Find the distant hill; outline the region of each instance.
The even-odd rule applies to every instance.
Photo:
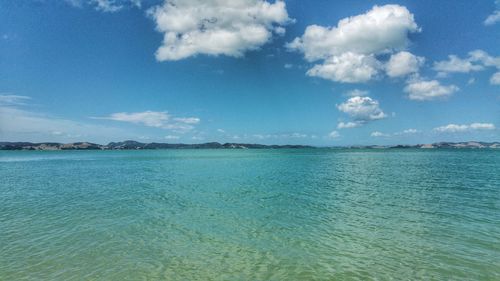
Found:
[[[68,144],[47,142],[41,143],[19,142],[0,142],[0,150],[127,150],[150,149],[272,149],[295,148],[313,148],[312,146],[298,145],[269,145],[255,144],[233,143],[226,143],[222,144],[217,142],[213,142],[197,144],[190,144],[156,143],[143,143],[130,140],[120,142],[111,142],[106,145],[95,144],[95,143],[84,142],[66,143]]]
[[[127,150],[150,149],[281,149],[310,148],[314,148],[313,146],[299,145],[270,145],[256,144],[234,143],[226,143],[222,144],[217,142],[211,142],[198,144],[166,143],[143,143],[130,140],[120,142],[111,142],[106,145],[102,145],[88,142],[62,143],[45,142],[41,143],[21,142],[0,142],[0,150]],[[382,146],[378,145],[358,146],[348,146],[339,148],[362,149],[409,149],[407,148],[429,149],[438,148],[436,149],[448,148],[452,149],[469,148],[489,148],[493,149],[500,148],[500,142],[482,142],[470,141],[468,142],[442,142],[430,144],[404,145]]]

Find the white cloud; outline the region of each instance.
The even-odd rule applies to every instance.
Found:
[[[389,137],[394,136],[398,137],[403,136],[412,135],[422,132],[416,129],[410,128],[411,129],[406,129],[402,131],[393,133],[392,134],[388,133],[383,133],[379,131],[375,131],[371,133],[371,137]]]
[[[246,51],[258,49],[271,39],[273,32],[279,35],[284,35],[284,29],[280,27],[291,21],[286,10],[285,2],[279,0],[273,3],[262,0],[165,0],[163,5],[151,8],[148,13],[155,20],[157,30],[164,34],[163,42],[156,52],[156,58],[160,61],[179,60],[200,54],[215,55],[225,55],[235,57],[241,57]]]
[[[500,72],[497,72],[493,74],[490,79],[490,83],[493,85],[500,85]]]
[[[74,7],[78,7],[78,8],[82,7],[82,3],[83,5],[82,1],[84,0],[65,0],[65,2]]]
[[[280,133],[272,134],[253,134],[249,135],[245,134],[241,136],[235,135],[237,136],[233,136],[233,138],[238,138],[246,139],[250,138],[262,140],[267,139],[297,139],[312,138],[316,138],[318,137],[314,135],[310,135],[302,133],[297,132],[294,132],[290,133],[284,133],[278,134]]]
[[[306,75],[311,76],[318,77],[333,81],[349,83],[354,83],[367,82],[377,75],[380,64],[373,55],[366,55],[349,52],[347,52],[337,56],[328,57],[322,64],[317,64],[307,71]]]
[[[378,101],[374,100],[369,97],[358,97],[349,98],[346,102],[336,106],[339,110],[347,114],[357,122],[361,124],[369,121],[381,119],[385,118],[386,114],[380,109]]]
[[[454,124],[449,124],[447,125],[434,128],[434,131],[445,133],[455,133],[472,131],[477,130],[493,130],[495,129],[495,125],[491,123],[473,123],[469,125],[464,124],[460,125]]]
[[[398,136],[412,135],[422,132],[416,129],[410,128],[411,129],[406,129],[402,131],[394,133],[393,135],[396,136]]]
[[[414,73],[418,73],[419,69],[426,60],[422,57],[417,56],[405,51],[403,51],[392,55],[389,60],[385,66],[386,72],[389,77],[399,77],[408,75]]]
[[[469,53],[469,59],[474,62],[479,62],[488,67],[495,67],[500,70],[500,57],[495,57],[491,56],[486,52],[482,50],[475,50],[470,52]]]
[[[143,112],[131,113],[124,112],[114,113],[107,117],[99,117],[95,119],[104,119],[140,124],[151,127],[161,127],[168,121],[170,117],[166,112],[162,112],[147,111]]]
[[[484,69],[483,65],[473,64],[470,59],[461,59],[454,55],[449,55],[447,61],[439,61],[434,63],[433,70],[444,73],[457,72],[464,73],[468,73],[472,71],[479,71]]]
[[[372,137],[391,137],[389,136],[391,135],[387,134],[377,131],[373,132],[369,135]]]
[[[170,140],[176,140],[180,138],[179,136],[173,135],[168,135],[164,137],[165,139]]]
[[[419,132],[417,129],[413,129],[411,128],[409,129],[403,130],[403,132],[401,133],[406,134],[415,134]]]
[[[30,100],[31,98],[27,96],[16,95],[6,94],[0,94],[0,105],[24,105],[26,101]]]
[[[198,124],[200,121],[200,119],[195,117],[185,117],[181,118],[173,118],[173,120],[174,120],[181,123],[190,124]]]
[[[116,128],[71,120],[31,111],[21,108],[25,105],[23,102],[30,99],[30,97],[10,95],[0,95],[0,135],[4,141],[31,141],[35,142],[46,141],[58,141],[62,142],[77,141],[92,141],[97,142],[105,140],[116,140],[120,138],[125,139],[129,138],[134,135],[128,131],[126,131]]]
[[[489,67],[493,67],[500,71],[500,57],[495,57],[491,56],[486,52],[482,50],[475,50],[468,53],[468,57],[462,59],[454,55],[450,55],[448,60],[444,61],[439,61],[434,63],[433,69],[438,72],[438,76],[442,77],[446,77],[450,73],[467,73],[475,71],[481,71],[486,69]]]
[[[369,93],[370,92],[366,90],[354,89],[353,90],[346,92],[343,94],[349,97],[360,96],[367,96]]]
[[[177,117],[173,118],[165,111],[161,112],[151,111],[145,111],[143,112],[138,112],[132,113],[122,112],[110,114],[109,116],[103,117],[91,117],[94,119],[104,119],[116,121],[125,122],[144,125],[150,127],[172,130],[179,133],[184,133],[193,129],[195,125],[199,123],[201,119],[194,117]]]
[[[220,133],[225,133],[226,131],[222,129],[217,129],[216,131]]]
[[[493,130],[495,129],[495,125],[491,123],[473,123],[468,126],[473,130]]]
[[[328,134],[328,138],[335,139],[340,137],[340,135],[337,131],[333,131]]]
[[[408,95],[409,99],[413,100],[422,101],[426,101],[439,99],[446,98],[450,96],[455,92],[459,90],[458,86],[453,85],[445,86],[441,85],[439,81],[435,80],[426,81],[424,80],[416,80],[412,81],[408,81],[408,83],[404,90]]]
[[[341,129],[352,128],[358,127],[364,124],[361,122],[357,121],[359,122],[339,122],[337,126],[337,129]]]
[[[324,27],[316,25],[312,25],[307,27],[304,34],[299,38],[295,38],[292,42],[286,45],[291,49],[298,50],[304,53],[305,58],[309,61],[314,61],[327,58],[349,52],[368,55],[394,51],[404,49],[408,44],[407,34],[413,32],[418,32],[419,28],[415,22],[413,15],[408,11],[406,7],[398,5],[386,5],[384,6],[375,6],[370,10],[363,14],[343,19],[339,21],[336,27]]]
[[[387,53],[391,53],[405,49],[409,43],[408,34],[420,31],[412,15],[406,7],[398,5],[386,5],[382,6],[375,6],[365,13],[340,20],[335,27],[326,27],[315,25],[308,26],[302,36],[295,39],[286,45],[288,49],[302,52],[307,61],[322,61],[307,72],[308,76],[315,76],[339,82],[352,83],[366,82],[376,77],[382,64],[377,60],[376,55]]]
[[[74,7],[81,8],[87,5],[94,8],[99,11],[112,13],[117,12],[127,7],[134,6],[140,8],[141,6],[141,0],[64,0],[68,3]]]
[[[120,4],[113,0],[93,0],[92,2],[96,4],[96,9],[100,11],[107,12],[115,12],[121,10],[123,7],[124,6]]]
[[[500,22],[500,10],[497,10],[495,11],[485,19],[484,24],[488,26],[489,25],[494,25],[496,23]]]

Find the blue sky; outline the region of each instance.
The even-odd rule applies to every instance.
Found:
[[[55,141],[62,142],[89,141],[101,143],[130,139],[142,141],[199,143],[209,141],[278,144],[300,144],[329,145],[419,143],[474,140],[500,141],[500,1],[276,1],[252,0],[232,1],[170,0],[164,1],[136,0],[0,1],[0,141]]]

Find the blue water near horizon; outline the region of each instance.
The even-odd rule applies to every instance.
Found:
[[[433,150],[411,149],[378,150],[346,149],[189,150],[101,151],[0,151],[0,280],[368,280],[500,280],[500,151],[488,149]]]

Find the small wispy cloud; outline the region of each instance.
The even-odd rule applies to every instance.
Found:
[[[337,126],[337,129],[340,129],[355,128],[363,125],[363,122],[358,121],[356,122],[339,122]]]
[[[483,24],[487,26],[493,25],[499,22],[500,22],[500,0],[495,0],[496,10],[484,20]]]
[[[457,133],[474,131],[489,130],[495,130],[495,125],[491,123],[473,123],[469,124],[449,124],[447,125],[434,128],[434,131],[442,133]]]
[[[402,131],[393,133],[384,133],[379,131],[375,131],[370,134],[371,137],[385,137],[387,138],[395,136],[396,137],[407,136],[414,135],[420,133],[421,133],[421,131],[413,128],[409,128],[411,129],[406,129]]]
[[[0,95],[0,134],[3,140],[9,140],[16,141],[20,140],[27,141],[51,141],[55,140],[60,141],[72,141],[85,139],[91,141],[111,140],[118,138],[129,138],[133,135],[131,133],[117,128],[72,120],[30,110],[29,106],[31,98],[27,96],[13,95]]]
[[[64,0],[69,4],[74,7],[78,8],[82,8],[86,6],[93,7],[95,10],[107,13],[112,13],[120,11],[128,7],[134,7],[141,8],[142,5],[141,0]]]
[[[354,89],[349,91],[348,91],[344,93],[344,95],[349,97],[362,96],[367,96],[369,93],[370,92],[366,90]]]
[[[333,131],[329,133],[327,137],[331,139],[335,139],[340,137],[340,133],[339,135],[338,131]]]
[[[100,117],[90,117],[93,119],[100,119],[131,123],[136,124],[163,129],[171,130],[180,133],[184,133],[189,131],[195,128],[194,124],[195,125],[199,123],[200,119],[196,117],[174,117],[170,115],[167,111],[146,111],[142,112],[131,112],[133,113],[123,112],[113,113],[108,116]]]
[[[30,97],[26,96],[18,95],[4,94],[0,94],[0,105],[25,105],[27,101],[31,99]]]
[[[383,133],[379,131],[375,131],[371,133],[370,136],[373,137],[390,137],[390,134]]]

